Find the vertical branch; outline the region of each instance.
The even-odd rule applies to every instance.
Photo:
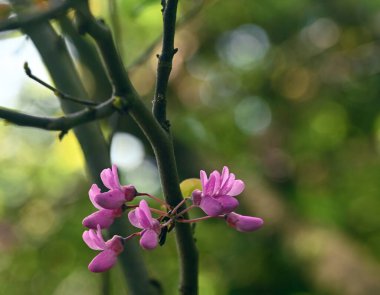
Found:
[[[168,131],[169,129],[169,124],[166,118],[166,95],[169,77],[171,72],[173,58],[178,49],[174,49],[174,42],[176,19],[178,0],[162,0],[163,28],[162,49],[161,54],[157,56],[158,58],[157,74],[155,92],[153,102],[153,107],[152,111],[154,116],[164,129]]]

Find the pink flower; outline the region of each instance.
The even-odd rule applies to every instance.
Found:
[[[210,175],[209,180],[205,171],[201,170],[200,172],[200,176],[202,187],[202,191],[196,189],[192,194],[192,200],[194,205],[199,206],[208,216],[216,216],[232,212],[239,204],[235,196],[239,195],[245,188],[244,182],[242,180],[236,179],[234,173],[229,173],[229,169],[225,166],[222,171],[222,174],[215,170]]]
[[[243,232],[247,232],[254,231],[262,227],[262,226],[264,222],[261,218],[249,216],[245,216],[237,214],[233,212],[232,212],[226,215],[226,222],[232,227],[239,231]]]
[[[105,242],[102,236],[101,229],[98,224],[97,230],[90,229],[90,230],[84,232],[82,236],[84,241],[88,246],[90,248],[94,250],[98,250],[102,251],[92,260],[88,266],[88,269],[93,272],[103,272],[109,270],[115,264],[117,260],[117,256],[124,250],[123,241],[121,237],[117,236],[113,236],[113,238]]]
[[[110,191],[102,193],[97,194],[94,198],[95,203],[96,203],[103,208],[108,209],[115,209],[119,208],[126,202],[133,200],[137,193],[135,187],[131,185],[127,186],[121,186],[119,180],[117,169],[116,165],[112,165],[112,169],[108,168],[103,170],[100,175],[103,183]]]
[[[89,190],[89,197],[91,201],[95,208],[99,209],[99,210],[86,217],[82,222],[85,227],[93,229],[97,229],[98,224],[102,229],[109,228],[112,223],[113,223],[115,218],[122,216],[122,211],[121,207],[114,209],[105,209],[101,207],[95,202],[94,198],[101,193],[99,187],[94,183]]]
[[[137,208],[129,212],[128,217],[132,225],[138,228],[142,229],[140,243],[141,247],[147,250],[154,249],[158,244],[158,237],[161,231],[160,224],[157,220],[152,217],[148,204],[145,200],[141,200]]]

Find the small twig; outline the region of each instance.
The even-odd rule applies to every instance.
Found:
[[[90,106],[95,106],[99,104],[92,101],[76,98],[66,94],[52,86],[42,80],[36,76],[32,74],[32,72],[30,68],[29,67],[27,62],[25,62],[24,65],[24,69],[27,76],[38,83],[52,91],[57,97],[66,100],[80,104]]]
[[[137,193],[137,196],[146,196],[154,200],[163,205],[168,209],[170,210],[171,209],[169,205],[163,200],[150,194],[146,193]]]
[[[217,217],[208,216],[203,216],[203,217],[192,219],[177,219],[176,222],[185,223],[193,223],[209,219],[214,218],[216,218]],[[218,219],[219,218],[225,218],[222,216],[217,216]]]
[[[64,0],[49,9],[41,12],[30,14],[32,15],[26,15],[14,17],[8,19],[0,22],[0,32],[18,29],[34,24],[56,18],[60,15],[65,13],[74,6],[76,1],[70,0]],[[48,3],[53,2],[52,0]]]

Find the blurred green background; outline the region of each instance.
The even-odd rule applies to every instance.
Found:
[[[266,226],[254,233],[238,233],[219,220],[202,222],[195,228],[200,257],[200,295],[290,294],[294,295],[321,294],[380,294],[380,76],[380,0],[313,1],[309,0],[267,1],[233,0],[180,1],[179,19],[184,20],[177,31],[175,44],[178,49],[170,82],[169,116],[175,141],[181,179],[198,176],[200,168],[210,172],[226,165],[247,184],[238,213],[263,217]],[[94,210],[86,195],[91,183],[86,178],[82,154],[72,132],[61,143],[55,133],[0,124],[0,294],[100,294],[100,275],[90,273],[86,266],[95,254],[82,241],[82,219]],[[148,106],[152,98],[155,78],[156,58],[160,45],[150,52],[144,63],[133,64],[161,33],[160,1],[118,0],[115,12],[110,12],[107,1],[92,1],[94,13],[105,18],[113,27],[124,61],[131,66],[131,79]],[[58,102],[48,91],[24,77],[21,64],[27,59],[38,76],[46,76],[31,42],[17,32],[0,33],[1,104],[36,114],[59,115]],[[157,172],[150,147],[131,133],[134,126],[120,123],[111,145],[111,156],[122,172],[122,183],[135,183],[139,190],[160,194]],[[162,282],[166,294],[176,294],[178,270],[174,239],[171,234],[165,246],[152,252],[144,252],[151,274]],[[115,267],[110,273],[113,286],[110,294],[126,294],[120,267]],[[86,69],[80,68],[86,78]]]

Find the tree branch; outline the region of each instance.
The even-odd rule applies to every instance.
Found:
[[[127,68],[128,70],[132,70],[141,65],[145,63],[149,58],[153,51],[160,42],[162,42],[162,34],[160,34],[157,38],[156,37],[137,58],[129,64]],[[199,0],[193,7],[180,18],[178,20],[176,25],[177,29],[185,24],[195,16],[201,9],[203,5],[204,0]]]
[[[79,28],[83,33],[89,33],[91,37],[95,40],[110,78],[114,87],[115,92],[129,103],[129,107],[128,111],[147,137],[152,147],[156,157],[161,183],[166,201],[173,207],[174,207],[183,200],[179,185],[179,181],[172,142],[170,135],[165,131],[141,101],[131,83],[113,41],[111,33],[104,23],[95,20],[89,10],[87,0],[81,0],[82,6],[78,7],[77,16]],[[180,261],[180,293],[183,295],[194,295],[198,293],[198,256],[193,237],[190,225],[184,223],[176,225],[176,237],[177,245]],[[181,211],[185,209],[185,204],[180,209]]]
[[[71,0],[62,0],[61,2],[53,6],[48,10],[28,15],[24,15],[11,18],[0,22],[0,32],[12,30],[17,29],[21,29],[27,26],[46,21],[56,18],[61,15],[64,14],[71,8],[75,5],[75,1]]]
[[[167,0],[162,2],[163,10],[163,30],[162,49],[161,53],[158,57],[157,75],[155,92],[153,100],[153,106],[152,111],[154,116],[164,129],[168,131],[169,129],[169,124],[166,118],[166,95],[169,77],[171,72],[173,58],[178,49],[174,49],[174,40],[176,20],[176,16],[178,0]]]
[[[33,127],[48,130],[67,132],[70,129],[89,122],[109,116],[111,114],[117,110],[115,106],[115,98],[111,98],[105,102],[93,107],[88,107],[80,111],[73,113],[68,114],[64,116],[56,118],[42,117],[26,114],[16,111],[1,107],[0,108],[0,118],[4,119],[8,122],[21,126]]]

